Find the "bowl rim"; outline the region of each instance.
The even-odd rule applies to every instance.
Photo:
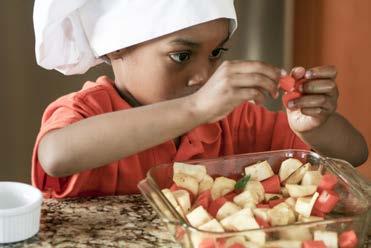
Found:
[[[41,191],[33,186],[25,183],[8,181],[0,181],[0,187],[5,184],[10,185],[17,185],[26,189],[30,191],[36,195],[35,199],[29,202],[24,205],[17,207],[4,209],[0,209],[0,217],[12,216],[16,215],[20,215],[31,212],[32,211],[36,208],[41,206],[43,198],[42,195]]]
[[[366,210],[361,213],[348,216],[343,216],[338,218],[334,218],[315,221],[295,223],[279,226],[246,230],[233,232],[230,231],[226,232],[217,232],[207,231],[201,230],[183,221],[181,217],[170,203],[166,197],[162,194],[154,180],[150,175],[150,171],[157,166],[161,166],[170,165],[174,163],[163,163],[151,168],[148,172],[146,176],[141,182],[145,182],[149,184],[154,190],[158,192],[161,199],[165,204],[166,206],[174,211],[177,219],[175,220],[171,220],[165,216],[160,217],[164,223],[179,225],[187,230],[191,230],[206,234],[218,235],[218,237],[233,235],[241,235],[244,233],[258,231],[265,231],[267,232],[285,229],[300,226],[308,226],[323,224],[328,224],[340,222],[349,222],[354,221],[354,218],[358,218],[364,215],[368,211]],[[245,153],[241,154],[231,155],[222,156],[217,158],[195,159],[184,161],[185,162],[193,164],[196,164],[200,162],[207,162],[219,160],[237,159],[245,156],[249,156],[262,154],[269,155],[269,154],[288,153],[302,152],[317,158],[323,162],[327,162],[327,161],[333,158],[321,156],[319,153],[311,150],[297,149],[282,149],[280,150],[276,150],[257,152]],[[359,194],[360,192],[358,188],[354,188],[354,185],[348,184],[350,186]],[[360,197],[364,200],[366,199],[361,193]]]

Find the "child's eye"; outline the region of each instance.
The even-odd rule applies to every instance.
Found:
[[[220,58],[222,54],[224,51],[228,51],[228,49],[226,48],[216,48],[218,49],[214,49],[209,57],[211,59],[216,59]]]
[[[188,52],[181,52],[177,53],[173,53],[169,54],[169,57],[173,60],[178,63],[183,63],[190,59],[190,53]]]

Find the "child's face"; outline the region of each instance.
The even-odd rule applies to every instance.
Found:
[[[134,97],[140,104],[144,105],[185,96],[197,91],[209,78],[214,72],[220,63],[223,45],[228,40],[229,22],[227,19],[218,19],[182,30],[114,53],[108,54],[111,60],[115,75],[116,86],[121,94],[128,95]]]

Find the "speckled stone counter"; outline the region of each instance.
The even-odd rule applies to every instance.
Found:
[[[39,233],[26,241],[10,244],[0,246],[9,248],[22,247],[115,247],[135,248],[156,247],[180,247],[175,242],[152,208],[141,195],[131,195],[129,196],[120,196],[87,198],[56,200],[52,199],[44,200],[41,213],[41,224]]]

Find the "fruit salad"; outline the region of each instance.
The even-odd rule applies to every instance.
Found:
[[[274,173],[268,161],[262,161],[246,166],[243,174],[238,177],[230,178],[222,176],[213,177],[207,174],[206,166],[181,163],[173,163],[173,183],[171,187],[162,189],[162,193],[184,220],[190,225],[199,230],[218,233],[229,233],[252,230],[241,235],[218,239],[217,241],[203,237],[192,241],[195,247],[234,247],[256,247],[315,248],[319,247],[338,248],[350,248],[357,247],[358,241],[356,232],[350,229],[339,232],[328,230],[322,226],[318,227],[314,226],[310,228],[300,225],[293,228],[280,230],[273,240],[263,229],[299,223],[322,221],[335,209],[339,200],[339,194],[334,190],[338,182],[337,176],[328,173],[323,175],[317,167],[294,158],[288,158],[281,163],[278,173]],[[182,238],[183,233],[179,228],[176,238]]]

